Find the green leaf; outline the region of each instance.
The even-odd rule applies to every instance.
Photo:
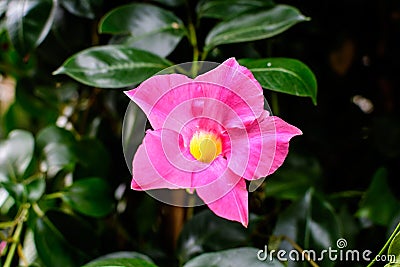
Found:
[[[76,157],[72,148],[66,145],[62,144],[54,143],[49,143],[43,150],[44,160],[46,164],[46,169],[48,176],[53,177],[61,170],[73,171],[76,161]]]
[[[131,251],[117,251],[119,252],[115,252],[108,254],[104,255],[88,263],[91,264],[92,264],[96,262],[108,259],[141,259],[149,263],[153,263],[153,262],[148,256],[137,252]]]
[[[280,168],[265,181],[265,195],[268,197],[273,197],[279,199],[283,199],[296,200],[304,196],[305,192],[311,187],[317,185],[318,181],[322,174],[320,165],[316,159],[293,153],[290,153],[285,161],[285,165]]]
[[[380,168],[375,173],[371,183],[364,196],[360,204],[360,207],[356,214],[359,217],[367,218],[376,224],[380,225],[387,226],[391,223],[392,218],[397,214],[400,209],[400,202],[396,199],[391,190],[388,184],[387,179],[387,170],[384,168]]]
[[[21,178],[25,173],[28,168],[33,156],[34,146],[34,139],[31,133],[26,131],[20,130],[15,130],[9,133],[7,140],[0,142],[0,181]]]
[[[141,200],[136,203],[135,209],[132,215],[137,218],[141,217],[141,220],[135,220],[135,230],[139,236],[146,236],[154,231],[154,227],[156,226],[159,213],[158,212],[158,201],[150,195],[146,194]],[[146,216],[142,216],[145,212]]]
[[[60,144],[71,145],[75,143],[75,138],[72,133],[65,129],[52,125],[50,125],[39,132],[36,137],[36,143],[39,150],[40,150],[44,149],[46,145],[53,143]]]
[[[296,8],[285,5],[277,5],[274,7],[265,11],[260,11],[249,14],[243,14],[229,20],[220,23],[211,30],[206,38],[206,45],[205,50],[208,51],[217,46],[223,44],[235,43],[258,40],[272,37],[283,32],[292,26],[300,22],[310,20],[301,14]]]
[[[39,200],[42,196],[44,193],[46,188],[46,184],[45,177],[42,175],[40,175],[40,176],[28,184],[26,186],[28,196],[27,196],[29,201],[31,202],[35,202]]]
[[[59,0],[61,5],[72,14],[76,15],[77,16],[92,19],[94,19],[96,16],[101,10],[102,4],[103,4],[103,0]]]
[[[61,234],[70,246],[81,252],[85,263],[90,257],[87,255],[96,255],[100,246],[100,239],[96,232],[97,228],[95,227],[87,221],[79,217],[56,210],[49,210],[45,213],[47,217]]]
[[[20,202],[21,203],[25,202],[27,193],[26,190],[26,188],[20,183],[8,182],[0,182],[0,186],[5,189],[8,193],[16,202]]]
[[[41,149],[42,154],[44,161],[46,165],[46,169],[48,176],[52,177],[57,174],[61,170],[73,171],[74,167],[77,160],[76,155],[76,142],[74,137],[71,132],[64,129],[53,126],[49,126],[39,132],[36,138],[36,142],[39,149]]]
[[[99,26],[99,32],[104,33],[124,35],[118,41],[119,44],[123,44],[128,46],[154,53],[162,57],[169,55],[175,48],[185,34],[185,27],[182,21],[172,13],[161,8],[148,4],[136,4],[136,3],[119,7],[106,14],[102,19]]]
[[[391,242],[389,246],[387,255],[390,257],[396,256],[395,260],[391,266],[395,266],[393,264],[400,264],[400,233],[399,231]]]
[[[79,265],[76,263],[81,261],[81,257],[74,248],[70,246],[63,236],[59,231],[47,217],[39,218],[39,217],[35,219],[33,229],[34,227],[34,236],[36,248],[39,256],[42,262],[47,266],[53,266],[74,267]]]
[[[107,177],[109,172],[110,164],[110,157],[109,153],[99,139],[89,138],[82,138],[77,144],[77,150],[76,154],[77,158],[77,164],[74,172],[74,176],[78,178],[84,178],[92,176],[101,177]]]
[[[189,221],[185,224],[178,241],[178,253],[180,260],[184,262],[196,255],[197,255],[206,251],[215,251],[234,247],[244,243],[247,238],[246,230],[241,225],[234,222],[228,221],[216,216],[208,209],[197,214]]]
[[[277,260],[269,261],[271,260],[263,261],[259,260],[257,254],[258,256],[259,249],[247,247],[239,248],[216,252],[210,253],[206,253],[196,257],[185,264],[184,267],[222,267],[243,266],[260,267],[271,266],[280,267],[285,266]]]
[[[95,217],[104,217],[112,211],[114,207],[114,202],[109,185],[107,183],[104,179],[96,178],[85,178],[87,179],[82,179],[75,182],[69,187],[67,188],[65,194],[64,192],[63,198],[73,209],[79,212],[88,216]]]
[[[157,266],[142,259],[119,258],[114,258],[116,259],[104,259],[88,263],[81,267],[157,267]]]
[[[6,14],[6,25],[12,42],[15,48],[21,55],[25,55],[35,48],[44,40],[51,28],[55,15],[55,10],[56,8],[55,1],[51,0],[14,0],[8,2],[8,8]]]
[[[42,125],[47,125],[51,123],[55,123],[58,117],[59,109],[54,108],[48,105],[41,99],[32,93],[35,89],[34,84],[30,81],[26,79],[19,79],[17,84],[15,96],[18,103],[24,110],[28,114],[30,122],[32,126],[28,127],[30,129],[34,127],[31,121],[35,121],[35,126],[40,129]]]
[[[316,97],[317,95],[317,82],[314,73],[302,62],[294,59],[286,58],[269,58],[267,59],[242,59],[238,61],[250,70],[262,87],[275,91],[297,96],[310,97],[316,106],[317,101]]]
[[[151,53],[145,51],[123,46],[103,46],[93,47],[82,51],[68,58],[61,67],[52,74],[66,74],[78,81],[87,85],[102,88],[119,88],[133,85],[141,82],[172,64],[170,62]]]
[[[199,2],[196,8],[197,13],[199,18],[205,17],[226,20],[234,17],[242,13],[249,12],[262,9],[266,9],[270,8],[274,6],[274,2],[271,0],[204,0]]]
[[[304,249],[311,249],[319,255],[318,253],[325,249],[336,246],[336,242],[341,236],[338,218],[337,217],[331,205],[315,193],[314,189],[310,189],[306,193],[303,198],[289,206],[284,212],[279,215],[273,234],[276,237],[285,236],[293,240]],[[327,258],[321,262],[321,266],[333,266],[334,263]],[[282,244],[282,248],[288,252],[294,248],[286,242]]]

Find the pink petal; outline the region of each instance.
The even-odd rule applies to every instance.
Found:
[[[197,192],[199,196],[215,214],[226,219],[237,221],[246,227],[248,224],[248,193],[246,189],[246,185],[245,180],[236,175],[228,169],[228,170],[220,180],[215,185],[202,187],[197,189]]]
[[[159,118],[156,116],[150,116],[150,112],[159,100],[161,98],[173,88],[175,87],[192,81],[193,80],[184,75],[178,74],[170,74],[166,75],[157,75],[150,78],[145,81],[138,87],[134,89],[124,92],[127,96],[137,104],[144,112],[148,118],[151,124],[154,129],[158,129],[162,127],[164,117]],[[185,96],[190,96],[190,94],[186,94]]]
[[[177,188],[186,188],[191,189],[209,184],[218,179],[227,167],[226,159],[221,156],[217,157],[210,165],[196,160],[184,146],[182,136],[174,131],[166,129],[160,129],[155,131],[147,131],[143,143],[139,148],[135,155],[133,162],[133,170],[132,189],[143,190],[166,188],[174,189]]]
[[[276,171],[283,163],[288,153],[289,147],[289,142],[291,138],[298,135],[302,135],[302,131],[296,127],[284,121],[278,117],[274,116],[269,116],[265,121],[261,123],[261,127],[267,127],[263,129],[263,134],[268,131],[276,131],[276,135],[271,137],[270,142],[276,142],[275,149],[275,153],[272,164],[269,168],[265,175],[262,169],[254,175],[261,177],[269,175]],[[264,147],[261,154],[262,159],[266,153],[268,153]],[[267,125],[271,126],[268,130]]]
[[[191,184],[191,179],[192,175],[191,172],[185,171],[178,168],[172,164],[176,158],[172,155],[166,154],[166,150],[164,149],[161,134],[163,134],[165,144],[171,143],[179,149],[181,144],[179,144],[179,135],[173,131],[167,130],[159,130],[155,131],[147,131],[142,144],[137,151],[133,160],[133,181],[143,190],[162,188],[189,188]],[[166,187],[165,184],[170,186]],[[181,155],[179,152],[178,156]]]
[[[228,88],[223,87],[215,84],[195,81],[172,88],[162,96],[152,108],[149,115],[149,119],[152,123],[153,127],[173,129],[175,130],[194,118],[203,117],[212,119],[227,127],[244,127],[244,123],[249,123],[253,121],[257,118],[254,114],[253,108],[249,104],[244,101],[243,97],[237,94]]]
[[[233,101],[229,99],[231,96],[227,94],[218,99],[224,101],[230,101],[234,102],[230,106],[241,115],[243,122],[247,123],[252,121],[260,116],[264,109],[264,101],[262,88],[251,72],[246,68],[240,65],[234,58],[230,58],[214,69],[195,78],[195,81],[201,81],[221,86],[230,90],[236,95],[240,97],[242,101]],[[248,107],[251,107],[251,112],[249,112]]]
[[[230,129],[229,133],[231,140],[232,148],[228,157],[229,164],[228,167],[237,174],[248,180],[254,180],[271,174],[282,165],[288,153],[290,139],[297,135],[303,134],[299,129],[287,123],[278,117],[272,116],[267,116],[266,114],[261,117],[259,121],[256,121],[251,125],[247,127],[247,137],[243,134],[243,130],[237,129]]]
[[[141,84],[138,88],[125,92],[131,99],[143,109],[154,129],[167,128],[164,126],[166,118],[177,120],[180,124],[184,124],[191,117],[210,117],[222,123],[228,127],[242,127],[243,123],[246,124],[250,123],[260,116],[263,110],[264,101],[261,87],[254,78],[250,71],[239,65],[233,58],[226,61],[216,68],[192,80],[184,75],[176,74],[154,76]],[[185,107],[185,112],[174,112],[178,115],[187,114],[184,118],[171,116],[170,113],[177,108],[184,110],[179,106],[184,104],[187,101],[191,101],[191,107]],[[226,116],[227,113],[221,111],[229,108],[233,111],[229,113],[236,113],[240,120],[232,120],[233,116]]]
[[[203,170],[199,171],[193,172],[192,183],[192,188],[196,188],[203,187],[209,185],[214,186],[213,182],[221,178],[222,175],[226,172],[227,168],[227,163],[226,159],[222,156],[220,155],[212,162],[211,162],[209,166]]]
[[[214,99],[208,98],[198,98],[194,99],[188,100],[179,105],[169,113],[164,122],[163,128],[167,129],[171,129],[180,133],[183,137],[186,146],[188,146],[193,135],[198,131],[202,131],[215,133],[218,136],[222,137],[226,131],[226,127],[239,127],[243,129],[246,127],[245,125],[237,113],[224,103]],[[202,110],[202,112],[199,116],[195,116],[192,112],[193,108],[199,101],[212,107]]]
[[[175,189],[179,188],[178,186],[170,183],[161,176],[155,169],[147,154],[145,146],[142,143],[139,147],[135,155],[133,162],[133,178],[131,182],[131,189],[138,190],[148,190],[166,188],[171,189]]]

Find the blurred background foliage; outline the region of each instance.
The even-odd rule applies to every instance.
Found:
[[[400,165],[399,74],[400,6],[397,0],[338,1],[200,0],[107,1],[101,0],[0,0],[0,265],[5,266],[149,266],[308,266],[308,262],[263,262],[256,259],[257,251],[265,246],[290,250],[293,246],[320,251],[335,246],[340,237],[348,241],[346,249],[371,250],[375,256],[386,242],[386,253],[400,256],[400,236],[394,230],[400,219],[399,179]],[[248,229],[218,217],[203,207],[195,207],[194,212],[160,203],[143,192],[129,190],[131,175],[123,157],[121,133],[123,119],[129,100],[122,92],[172,64],[198,60],[221,62],[232,56],[252,70],[262,86],[274,113],[302,130],[304,134],[292,141],[289,155],[284,165],[250,196],[250,221]],[[368,262],[333,262],[326,259],[319,266],[366,266]]]

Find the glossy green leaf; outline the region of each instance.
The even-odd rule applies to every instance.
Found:
[[[52,125],[50,125],[39,132],[36,137],[36,143],[39,150],[40,150],[44,149],[46,145],[53,143],[69,145],[73,145],[75,142],[75,138],[72,133],[65,129]]]
[[[119,252],[115,252],[104,255],[88,263],[89,264],[93,264],[96,262],[108,259],[140,259],[145,261],[149,263],[153,263],[153,262],[148,256],[137,252],[131,251],[117,251]]]
[[[387,170],[383,168],[379,168],[375,173],[371,183],[364,196],[360,204],[360,207],[356,214],[356,215],[360,217],[367,218],[373,222],[380,225],[388,226],[391,222],[392,218],[397,214],[400,209],[400,202],[396,199],[391,190],[388,184],[387,177]]]
[[[33,267],[41,267],[34,263],[38,261],[38,257],[34,239],[33,229],[29,227],[27,227],[25,232],[24,237],[20,237],[24,239],[20,241],[23,243],[22,252],[25,256],[26,266]]]
[[[150,77],[159,71],[171,65],[170,62],[151,53],[145,51],[123,46],[103,46],[93,47],[82,51],[70,57],[64,63],[54,74],[66,74],[78,81],[87,85],[103,88],[119,88],[133,85],[141,82]]]
[[[178,242],[178,254],[181,261],[186,261],[194,256],[207,251],[214,251],[231,248],[239,245],[245,242],[247,237],[246,230],[239,224],[221,218],[217,216],[208,209],[197,214],[189,221],[185,225],[180,235]]]
[[[28,168],[33,156],[34,146],[34,139],[31,133],[26,131],[20,130],[15,130],[9,133],[7,140],[0,142],[0,181],[5,180],[21,178],[25,173]]]
[[[337,240],[341,237],[341,235],[338,218],[331,205],[315,193],[314,189],[310,189],[306,193],[303,198],[289,206],[284,212],[279,215],[275,228],[273,232],[274,237],[285,236],[293,240],[304,249],[311,249],[318,253],[330,247],[335,248]],[[321,266],[333,266],[334,263],[327,258],[321,261]],[[294,249],[289,243],[283,242],[280,247],[287,251]]]
[[[388,250],[387,254],[389,257],[393,257],[394,255],[395,259],[394,262],[391,262],[392,265],[390,266],[394,266],[394,264],[400,264],[400,232],[398,232],[393,239],[390,244]]]
[[[102,19],[99,25],[99,33],[105,33],[123,35],[114,42],[154,53],[162,57],[169,55],[174,50],[176,46],[185,34],[185,28],[183,22],[171,12],[165,10],[161,8],[148,4],[139,4],[136,3],[118,7],[105,15]]]
[[[199,2],[196,8],[196,11],[199,17],[217,18],[218,19],[226,20],[236,16],[242,13],[254,11],[262,9],[267,9],[273,7],[274,3],[272,0],[204,0]]]
[[[81,179],[75,182],[69,187],[67,188],[65,194],[64,192],[63,198],[73,209],[79,212],[88,216],[95,217],[101,217],[105,216],[111,212],[114,207],[114,202],[109,185],[104,179],[96,178],[88,178],[84,179]]]
[[[41,174],[28,184],[26,185],[27,193],[28,200],[31,202],[35,202],[39,200],[45,192],[46,186],[45,176],[41,175]]]
[[[258,255],[259,249],[247,247],[241,247],[243,248],[230,249],[228,250],[210,253],[206,253],[196,257],[185,264],[184,267],[224,267],[241,266],[262,267],[269,266],[280,267],[285,266],[277,260],[270,260],[262,261],[258,259]]]
[[[53,126],[49,126],[39,132],[36,138],[36,142],[38,147],[42,154],[43,159],[45,164],[46,170],[48,176],[52,177],[57,174],[61,170],[73,171],[77,160],[76,153],[76,142],[74,137],[71,132],[64,129]]]
[[[36,248],[39,256],[42,262],[47,266],[55,266],[72,267],[79,266],[78,264],[81,260],[80,256],[74,248],[70,246],[63,236],[59,231],[47,217],[41,218],[36,218],[33,225],[34,231],[34,236]]]
[[[289,94],[299,96],[310,97],[315,105],[317,102],[317,82],[314,73],[302,62],[294,59],[286,58],[269,58],[267,59],[243,59],[239,60],[239,63],[250,69],[254,76],[261,85],[263,87],[270,90]]]
[[[92,19],[94,19],[96,16],[101,10],[102,4],[103,4],[103,0],[59,0],[60,4],[72,14],[76,15],[77,16]]]
[[[272,37],[283,32],[292,26],[300,22],[310,20],[301,14],[296,8],[285,5],[277,5],[274,7],[265,11],[260,11],[248,14],[243,14],[226,21],[220,23],[211,30],[206,38],[206,45],[205,50],[209,51],[216,46],[223,44],[235,43],[258,40]]]
[[[116,259],[105,259],[96,261],[86,264],[81,267],[157,267],[157,266],[142,259],[119,258],[114,258]]]
[[[44,40],[51,28],[55,15],[55,0],[12,0],[14,1],[9,1],[6,16],[6,25],[12,42],[17,51],[22,55],[26,54],[36,47]]]
[[[20,202],[21,203],[25,202],[27,196],[27,192],[25,187],[20,183],[18,183],[3,181],[5,182],[0,182],[0,186],[5,189],[8,193],[16,202]]]
[[[50,177],[52,177],[57,174],[60,170],[64,170],[71,171],[74,169],[76,158],[75,154],[72,148],[66,145],[62,144],[54,143],[49,143],[43,150],[43,154],[46,165],[46,171]]]

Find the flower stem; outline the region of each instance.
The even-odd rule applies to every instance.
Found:
[[[36,202],[32,204],[32,207],[36,214],[41,218],[45,216],[45,214],[41,209],[37,203]]]
[[[10,221],[6,222],[0,222],[0,229],[4,229],[12,227],[16,224],[15,223],[14,221]]]
[[[390,244],[393,239],[398,231],[399,231],[400,227],[400,222],[399,222],[395,229],[378,254],[367,266],[368,267],[373,266],[376,261],[377,257],[382,255],[383,253],[387,248]]]
[[[62,192],[56,192],[54,193],[50,193],[52,194],[45,195],[45,199],[49,200],[50,199],[62,198],[64,195],[64,193]]]
[[[192,78],[196,77],[198,73],[199,68],[197,63],[199,60],[200,54],[200,50],[199,50],[197,37],[196,28],[193,22],[193,21],[189,4],[189,1],[186,1],[186,6],[188,17],[188,26],[187,24],[188,32],[188,37],[189,41],[193,48],[193,57],[192,62],[193,60],[192,71]]]
[[[16,219],[17,223],[17,226],[13,235],[12,242],[13,242],[10,248],[5,261],[3,267],[10,267],[15,253],[15,251],[20,241],[20,238],[24,223],[26,219],[26,217],[28,213],[29,205],[24,205],[21,212],[20,213]]]
[[[37,180],[44,178],[44,174],[40,172],[39,173],[35,173],[35,174],[29,177],[22,181],[22,183],[26,185],[29,184],[34,181]]]
[[[193,48],[193,61],[198,61],[199,57],[199,50],[198,46],[197,39],[196,31],[191,19],[190,19],[188,24],[189,36],[189,40]]]
[[[290,243],[292,247],[298,251],[300,253],[305,256],[305,258],[309,263],[311,266],[315,267],[319,267],[319,265],[311,259],[311,258],[308,253],[301,248],[296,242],[287,236],[283,235],[284,236],[280,236],[280,238],[285,240]]]

